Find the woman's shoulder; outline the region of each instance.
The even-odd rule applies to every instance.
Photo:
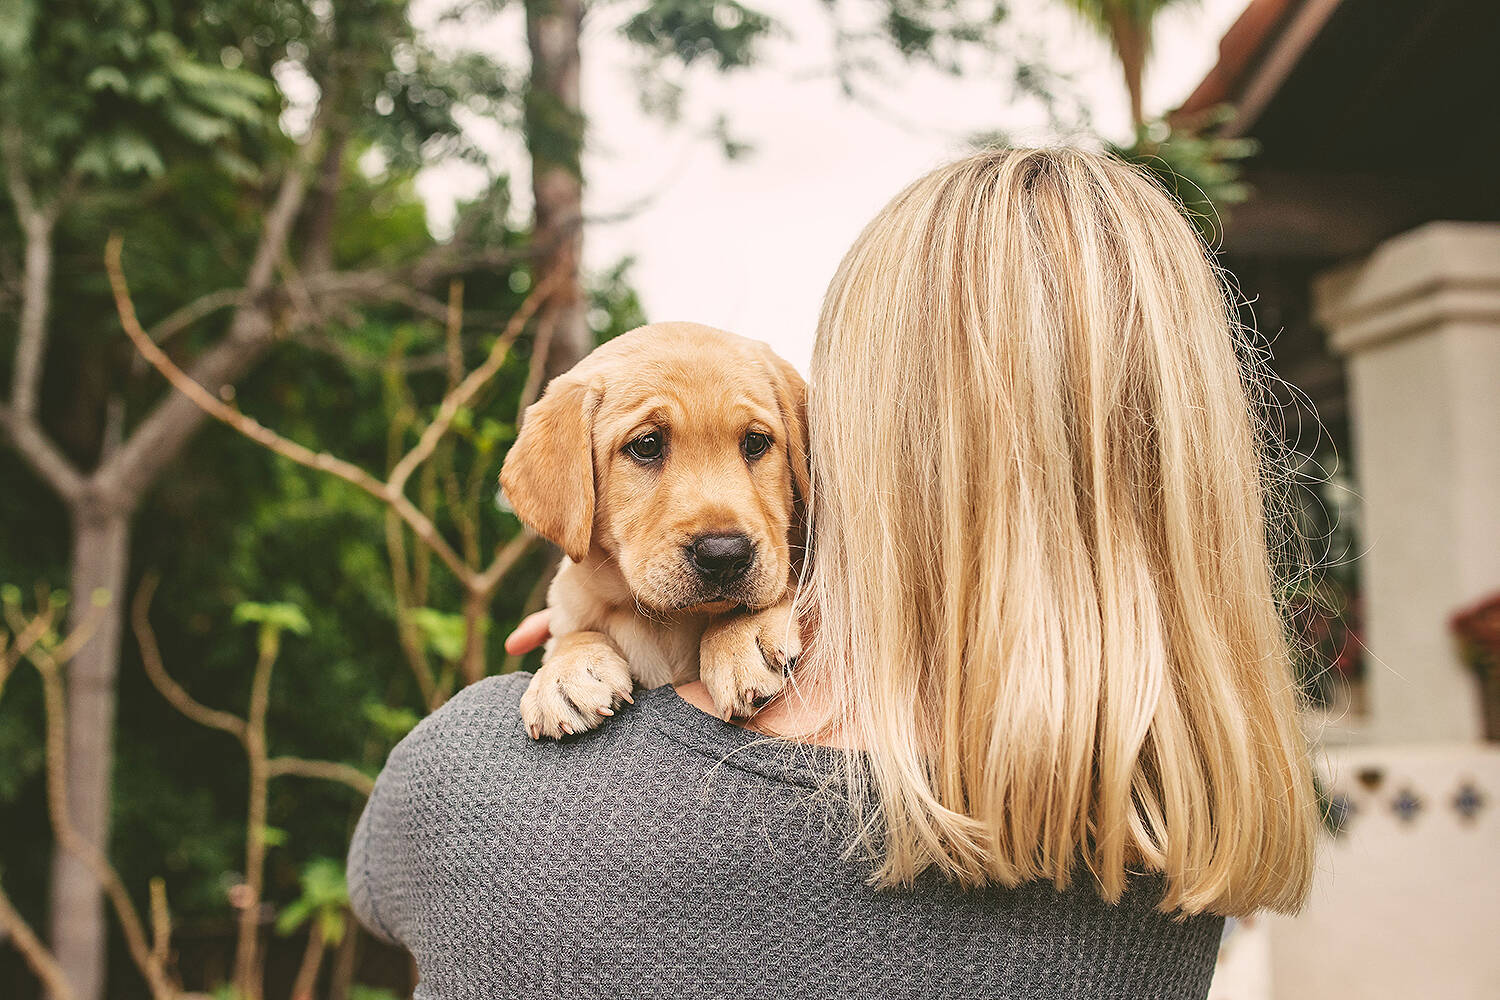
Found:
[[[533,740],[526,732],[520,715],[520,700],[534,676],[526,671],[486,678],[467,686],[415,727],[389,754],[384,771],[435,792],[444,790],[469,792],[525,782],[532,789],[539,783],[562,782],[578,771],[594,771],[603,766],[621,767],[628,758],[640,767],[641,743],[659,743],[640,705],[631,706],[593,731],[560,740]]]
[[[387,769],[394,767],[427,769],[443,767],[478,756],[490,759],[522,751],[530,741],[521,724],[519,703],[533,675],[524,671],[485,678],[464,688],[417,724],[392,750],[387,762]]]

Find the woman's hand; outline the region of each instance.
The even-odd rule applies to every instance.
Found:
[[[504,645],[505,651],[511,655],[523,655],[541,646],[550,636],[550,620],[552,612],[550,608],[545,608],[526,617],[506,639]]]

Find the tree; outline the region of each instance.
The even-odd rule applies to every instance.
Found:
[[[43,393],[55,309],[54,262],[58,232],[72,219],[115,213],[204,169],[235,179],[261,219],[234,284],[207,291],[155,326],[154,338],[166,341],[227,311],[220,336],[199,350],[190,367],[196,381],[225,396],[265,356],[279,335],[320,318],[305,305],[316,292],[318,309],[418,292],[487,257],[445,246],[403,266],[328,273],[343,146],[358,130],[373,131],[362,114],[383,93],[394,111],[381,124],[394,156],[414,156],[435,140],[461,144],[450,113],[453,94],[425,86],[419,107],[410,99],[416,82],[392,63],[392,49],[411,39],[404,3],[374,0],[342,5],[338,19],[329,4],[214,3],[192,18],[147,2],[51,3],[23,0],[7,6],[0,28],[0,141],[7,198],[24,245],[9,400],[0,410],[0,422],[16,452],[67,508],[71,526],[70,592],[98,596],[105,610],[71,664],[67,757],[69,810],[85,843],[102,850],[108,838],[116,676],[132,519],[148,491],[200,427],[204,413],[178,393],[141,401],[128,365],[107,347],[87,364],[104,400],[69,442],[49,428]],[[96,881],[75,852],[58,851],[53,865],[51,920],[53,945],[81,1000],[97,998],[103,989],[105,925]],[[277,95],[271,69],[298,66],[320,94],[301,142],[291,141],[274,126],[291,103]],[[303,211],[318,166],[313,211]],[[508,248],[492,255],[496,263],[512,258]]]
[[[1152,52],[1153,28],[1156,19],[1162,11],[1186,0],[1064,0],[1068,5],[1078,12],[1091,27],[1109,42],[1121,66],[1128,95],[1132,124],[1138,129],[1145,124],[1143,105],[1143,78],[1146,64]]]
[[[24,264],[9,402],[0,419],[20,454],[67,506],[73,524],[72,591],[108,600],[109,611],[74,657],[68,728],[69,810],[86,842],[98,848],[106,840],[115,677],[130,516],[143,491],[199,420],[168,399],[126,438],[117,419],[104,431],[97,467],[86,473],[43,430],[39,415],[51,304],[54,237],[60,218],[86,196],[122,178],[161,176],[168,156],[180,148],[207,147],[233,163],[232,138],[264,121],[271,87],[250,73],[210,65],[194,56],[170,31],[154,30],[146,5],[118,4],[103,23],[80,11],[23,3],[11,5],[0,41],[0,130],[7,192],[24,240]],[[75,852],[59,852],[53,871],[53,938],[61,965],[70,971],[81,997],[96,997],[102,987],[103,913],[95,880]],[[269,338],[269,320],[260,306],[241,306],[222,349],[200,358],[199,372],[215,384],[226,384],[252,363]],[[247,299],[265,294],[302,195],[297,170],[291,170],[279,193],[245,288]]]

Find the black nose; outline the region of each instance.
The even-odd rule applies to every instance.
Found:
[[[694,566],[704,578],[721,585],[731,583],[744,575],[754,558],[754,548],[750,539],[744,534],[717,534],[701,536],[687,547],[689,557]]]

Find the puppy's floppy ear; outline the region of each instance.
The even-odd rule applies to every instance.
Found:
[[[506,456],[500,476],[501,488],[520,519],[538,533],[560,547],[575,562],[586,558],[592,538],[595,504],[592,422],[599,398],[583,379],[568,373],[554,379],[540,399],[526,410],[520,433]]]
[[[767,353],[775,386],[777,403],[781,413],[785,430],[788,463],[791,471],[794,494],[794,503],[799,511],[804,511],[811,495],[807,406],[808,390],[805,380],[791,364],[768,350]]]

